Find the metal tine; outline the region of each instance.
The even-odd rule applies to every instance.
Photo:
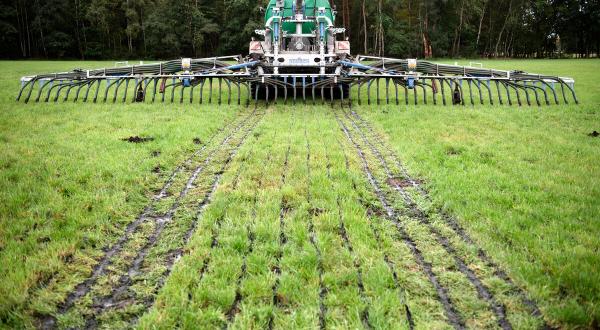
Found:
[[[292,77],[293,91],[293,105],[297,104],[296,103],[297,97],[297,79],[296,77]]]
[[[65,83],[61,83],[63,84],[58,85],[57,92],[53,101],[56,102],[57,102],[61,91],[63,91],[61,90],[67,86]]]
[[[186,88],[184,83],[181,83],[180,101],[180,104],[183,104],[184,95],[185,89]]]
[[[521,98],[519,93],[518,88],[509,83],[509,87],[510,86],[515,90],[518,103],[519,106],[522,106]]]
[[[526,97],[526,101],[529,107],[530,106],[532,105],[531,102],[527,86],[527,83],[525,82],[523,82],[523,85],[520,85],[517,83],[514,84],[518,86],[516,87],[523,89],[524,92]],[[524,86],[526,87],[523,87]]]
[[[38,92],[38,94],[36,98],[35,102],[39,102],[41,96],[44,89],[47,85],[49,85],[49,89],[51,89],[53,85],[54,79],[53,79],[41,86]],[[44,101],[47,102],[48,102],[49,96],[47,96]]]
[[[268,107],[269,103],[269,84],[265,84],[264,87],[265,87],[266,95],[265,93],[266,97],[266,104]]]
[[[84,86],[88,86],[89,89],[89,83],[90,85],[91,81],[88,81],[88,82],[80,84],[76,92],[75,97],[73,101],[75,104],[78,101],[79,97],[81,91]]]
[[[136,82],[134,86],[134,94],[133,92],[132,102],[134,102],[136,101],[138,88],[139,88],[141,84],[142,86],[145,79],[146,78],[141,79],[140,80],[136,79]]]
[[[103,102],[106,103],[107,101],[109,91],[112,86],[112,85],[116,83],[116,81],[109,80],[105,80],[106,82],[104,92],[104,97]]]
[[[508,99],[509,106],[511,106],[513,105],[512,98],[511,96],[509,87],[507,83],[503,82],[501,82],[501,85],[505,88],[507,96],[507,101]]]
[[[285,77],[283,79],[284,86],[285,84],[284,93],[284,105],[287,105],[288,88],[288,79],[289,78]]]
[[[442,78],[437,78],[439,79],[435,79],[440,81],[440,87],[442,95],[442,102],[444,106],[447,106],[445,91],[444,84],[444,79]]]
[[[231,103],[231,85],[230,81],[226,78],[224,78],[225,84],[227,85],[228,91],[228,105],[232,104]]]
[[[241,106],[241,82],[238,80],[237,80],[233,83],[236,85],[237,89],[237,105],[240,106]]]
[[[467,80],[467,82],[469,89],[469,93],[471,105],[474,106],[474,102],[472,90],[472,84],[471,80]]]
[[[538,93],[538,89],[542,89],[538,86],[536,86],[534,82],[532,82],[531,86],[535,96],[538,107],[542,105],[541,104]],[[546,93],[545,95],[545,91],[541,90],[544,92],[545,96],[545,100],[546,104],[550,104],[549,103]]]
[[[304,77],[302,77],[302,89],[303,99],[303,103],[306,104],[306,78]]]
[[[101,87],[102,81],[103,80],[98,80],[96,89],[93,101],[93,103],[96,103],[97,101],[98,95]]]
[[[67,101],[70,94],[70,91],[75,87],[79,85],[70,85],[67,90],[65,94],[65,97],[63,98],[63,102],[66,102]]]
[[[340,92],[341,107],[343,108],[344,104],[344,91],[342,85],[343,84],[340,84],[338,85]]]
[[[489,80],[485,80],[485,81],[482,85],[487,89],[489,98],[490,105],[494,105],[493,97],[491,89],[491,81]],[[483,95],[481,99],[482,104],[484,104]]]
[[[386,82],[386,104],[389,105],[389,80],[390,80],[389,78],[385,78]]]
[[[30,82],[28,82],[29,85],[26,84],[26,85],[22,87],[22,90],[24,90],[26,86],[29,86],[29,89],[26,97],[24,101],[26,103],[28,103],[32,94],[34,88],[36,83],[38,80],[37,78],[33,78]],[[19,101],[21,97],[21,94],[19,94],[17,98],[17,101]]]
[[[559,77],[559,81],[561,82],[561,85],[563,85],[567,87],[570,91],[572,95],[573,99],[575,103],[575,104],[579,104],[579,102],[575,92],[573,88],[570,84],[568,84],[561,79]]]
[[[31,84],[32,84],[32,80],[33,81],[35,81],[35,78],[34,78],[22,85],[16,98],[17,103],[19,101],[20,101],[22,95],[24,90]],[[35,83],[33,82],[33,83],[34,85]]]
[[[416,83],[413,87],[414,103],[416,105],[418,105],[418,95]]]
[[[334,85],[332,82],[330,85],[330,101],[332,108],[334,104]]]
[[[537,89],[541,90],[543,92],[546,105],[550,105],[551,102],[550,102],[546,88],[547,84],[544,82],[540,80],[540,84],[545,87],[538,86],[535,82],[534,82],[533,86]]]
[[[395,89],[395,100],[396,106],[399,106],[399,97],[398,84],[396,80],[391,81],[393,82]]]
[[[481,89],[481,80],[477,80],[477,83],[475,85],[478,90],[479,94],[479,98],[481,106],[482,105],[484,105],[484,101]]]
[[[497,95],[499,100],[499,104],[501,105],[505,105],[504,104],[502,97],[501,91],[500,84],[496,79],[495,82],[497,93]]]
[[[422,88],[423,94],[423,100],[425,105],[427,105],[428,104],[427,99],[426,85],[423,83],[418,85]]]
[[[172,86],[171,93],[171,103],[174,103],[175,91],[178,86],[177,81],[176,83],[176,78],[173,78],[172,81],[171,88]]]
[[[371,88],[373,81],[373,79],[370,79],[367,83],[367,93],[368,105],[371,105]]]
[[[313,105],[316,105],[316,78],[314,77],[312,77],[312,82],[311,86],[312,94]]]
[[[252,95],[251,91],[250,82],[247,82],[245,83],[247,91],[246,104],[246,108],[250,106]]]
[[[130,79],[128,78],[126,78],[125,81],[125,90],[124,95],[122,101],[122,103],[125,103],[126,101]]]
[[[321,87],[321,93],[322,105],[326,104],[325,103],[325,84],[322,84]]]
[[[118,95],[118,91],[122,84],[124,79],[122,78],[120,78],[116,83],[115,90],[113,96],[113,98],[112,103],[116,103],[116,102]]]
[[[207,79],[209,79],[209,104],[212,104],[212,96],[213,92],[212,94],[213,84],[213,78],[211,77]]]
[[[376,104],[379,105],[380,105],[380,78],[376,78],[376,98],[377,96]]]
[[[437,105],[437,101],[436,96],[437,92],[436,91],[436,87],[434,87],[434,81],[430,79],[430,83],[427,83],[427,81],[425,78],[423,81],[423,87],[425,91],[427,86],[428,87],[432,90],[432,96],[433,104],[436,105]],[[427,104],[427,101],[425,101],[425,104]],[[426,100],[427,100],[426,96],[425,99]]]
[[[203,89],[205,84],[206,78],[202,78],[200,82],[200,86],[199,99],[199,103],[202,104],[203,104]]]
[[[360,81],[359,79],[358,86],[357,97],[358,105],[360,106],[362,105],[361,96],[361,91],[363,83],[362,78]]]
[[[89,84],[87,86],[85,94],[83,100],[84,103],[87,102],[89,94],[89,92],[93,86],[97,81],[95,80],[91,80]]]
[[[546,87],[549,89],[552,91],[554,100],[557,105],[559,104],[558,98],[553,85],[551,85],[542,79],[538,80],[545,86],[544,89],[545,92],[546,90]]]
[[[256,83],[255,94],[255,105],[258,105],[258,97],[261,84],[260,83]]]
[[[190,93],[189,102],[191,104],[193,104],[194,91],[196,86],[197,86],[197,84],[191,83],[190,89]]]
[[[218,82],[218,105],[221,105],[222,103],[222,78],[217,78]]]
[[[405,103],[408,107],[409,103],[409,96],[408,87],[406,86],[406,82],[403,82],[402,86],[404,87],[405,95]]]
[[[274,97],[273,101],[274,105],[277,105],[278,93],[279,86],[277,84],[273,84],[274,90]]]
[[[464,93],[462,85],[462,80],[457,80],[456,83],[459,89],[460,94],[461,98],[461,105],[463,106],[467,105],[465,103],[464,97]]]

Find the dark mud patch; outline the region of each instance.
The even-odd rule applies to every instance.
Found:
[[[152,173],[156,174],[160,174],[162,172],[162,168],[160,166],[156,166],[152,169]]]
[[[154,151],[152,151],[151,154],[152,157],[157,157],[161,155],[161,152],[156,150]]]
[[[393,187],[408,188],[413,187],[414,184],[419,185],[423,183],[421,180],[412,180],[401,178],[391,178],[386,181],[389,186]]]
[[[144,143],[154,141],[154,138],[152,137],[145,137],[135,136],[131,136],[127,138],[124,138],[121,140],[127,142],[132,143],[136,143],[136,144],[140,143]]]
[[[194,138],[193,141],[194,144],[198,145],[202,144],[202,140],[199,138]]]
[[[600,136],[600,133],[596,131],[591,132],[593,133],[588,134],[589,137],[595,137],[593,138],[598,137]]]
[[[451,156],[458,156],[462,154],[463,152],[464,151],[458,148],[454,147],[450,146],[452,147],[446,147],[445,150],[444,149],[446,155]]]
[[[321,208],[315,207],[311,207],[313,208],[310,208],[309,212],[311,216],[317,217],[326,212],[325,211],[325,210]]]

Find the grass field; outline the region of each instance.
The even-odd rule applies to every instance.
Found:
[[[0,81],[0,293],[0,327],[13,328],[175,328],[414,328],[421,329],[470,328],[536,329],[545,326],[573,329],[599,328],[600,316],[600,139],[587,135],[600,129],[600,61],[486,61],[485,67],[516,69],[575,77],[581,105],[515,108],[498,106],[452,107],[376,105],[357,107],[260,104],[256,107],[177,104],[63,103],[18,104],[14,101],[20,76],[37,72],[55,72],[80,67],[102,67],[113,63],[37,62],[0,62],[5,75]],[[142,144],[122,140],[135,136],[153,138]]]

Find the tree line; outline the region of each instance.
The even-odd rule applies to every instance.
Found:
[[[244,54],[255,29],[262,28],[263,22],[261,7],[267,6],[266,0],[0,0],[0,58],[64,58],[97,59],[132,58],[165,59],[185,56],[196,57],[220,55]],[[600,52],[600,0],[334,0],[338,12],[336,25],[345,27],[354,53],[372,54],[399,57],[559,57],[564,56],[597,57]]]

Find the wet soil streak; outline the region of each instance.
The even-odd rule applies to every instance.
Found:
[[[97,300],[94,304],[95,314],[100,314],[105,311],[118,305],[119,299],[134,283],[132,278],[139,274],[142,265],[151,248],[153,248],[161,236],[166,225],[173,220],[173,217],[183,198],[185,198],[189,192],[193,187],[194,183],[198,177],[210,163],[221,148],[227,144],[239,130],[239,126],[230,133],[227,137],[223,139],[219,146],[210,152],[203,163],[195,169],[192,175],[188,180],[185,186],[169,210],[164,215],[155,217],[156,226],[153,232],[148,238],[145,245],[138,253],[126,273],[120,277],[118,286],[114,288],[109,296]],[[93,327],[95,315],[86,320],[86,325],[89,324]],[[251,129],[251,126],[241,141],[243,141]],[[234,150],[230,154],[230,156],[236,151]],[[240,146],[241,142],[234,149]],[[240,127],[247,122],[246,120]]]
[[[380,187],[372,173],[366,160],[364,152],[351,135],[348,129],[341,120],[336,112],[334,112],[337,121],[348,140],[355,148],[362,162],[362,166],[369,182],[372,186],[376,195],[386,211],[387,218],[392,221],[397,229],[400,236],[413,255],[417,263],[424,272],[435,289],[439,300],[443,305],[448,322],[456,329],[464,329],[465,325],[460,317],[448,295],[447,289],[441,285],[432,269],[432,265],[425,261],[421,251],[417,248],[416,244],[399,222],[396,212],[391,208]]]
[[[406,206],[410,209],[411,217],[428,228],[430,232],[434,234],[437,242],[445,249],[448,254],[452,256],[460,272],[463,273],[475,288],[480,298],[486,301],[496,316],[500,327],[505,330],[513,329],[506,315],[505,306],[497,301],[493,295],[480,279],[467,265],[463,259],[459,255],[450,242],[450,240],[431,224],[429,216],[421,210],[415,202],[409,195],[404,188],[399,185],[394,178],[390,169],[380,151],[370,142],[365,134],[351,117],[344,111],[343,111],[347,118],[355,129],[360,135],[364,143],[369,147],[384,169],[389,183],[391,183],[395,190],[401,197]]]
[[[384,251],[383,256],[384,261],[388,267],[392,276],[394,284],[394,289],[398,291],[400,304],[404,307],[409,327],[410,330],[414,329],[415,326],[411,311],[406,301],[406,297],[405,290],[400,286],[400,282],[394,264],[390,259],[388,254]],[[364,200],[359,197],[358,196],[358,201],[367,212],[369,226],[377,243],[377,248],[379,251],[383,251],[382,237],[378,229],[374,225],[371,213],[372,211],[370,206],[366,204]],[[338,144],[340,147],[344,156],[346,169],[347,173],[350,173],[350,165],[348,157],[341,142],[337,140]],[[355,193],[359,194],[356,182],[352,177],[352,186]]]
[[[369,301],[366,295],[363,280],[363,276],[362,267],[359,259],[355,252],[347,232],[344,220],[340,198],[339,195],[336,199],[337,209],[338,207],[339,228],[338,232],[346,249],[350,254],[353,260],[353,264],[357,275],[357,284],[360,297],[361,300],[365,306],[365,308],[361,313],[361,319],[365,329],[372,329],[369,320]],[[327,177],[330,182],[331,190],[335,192],[335,186],[331,176],[331,164],[329,154],[326,154],[327,164]]]
[[[272,290],[272,301],[274,306],[280,307],[280,300],[278,297],[278,289],[280,284],[281,270],[281,260],[283,256],[283,252],[284,248],[287,243],[287,237],[285,233],[285,218],[289,211],[289,208],[283,196],[282,196],[280,204],[279,221],[279,245],[274,268],[273,267],[273,272],[276,278]],[[290,141],[288,142],[288,146],[285,157],[281,179],[281,183],[279,188],[280,192],[286,184],[287,174],[289,166],[289,157],[291,149]],[[273,329],[274,324],[274,315],[271,315],[268,322],[268,329]]]
[[[203,146],[194,153],[174,170],[161,189],[158,194],[152,197],[149,203],[138,217],[126,227],[124,232],[114,244],[109,248],[105,248],[104,253],[88,278],[79,284],[69,293],[64,302],[59,305],[57,310],[59,314],[64,314],[81,298],[89,292],[100,276],[104,275],[108,266],[111,264],[111,259],[121,251],[124,245],[128,242],[132,235],[139,227],[143,223],[151,217],[153,205],[166,197],[166,193],[173,183],[176,177],[191,161],[195,157],[201,154],[209,144],[218,134],[218,131],[210,139],[209,143]],[[50,320],[45,319],[42,324],[42,328],[54,328],[56,325],[54,319]],[[230,121],[221,131],[225,130],[233,124]],[[251,113],[244,121],[252,115]]]
[[[478,258],[485,264],[493,270],[495,275],[500,278],[511,287],[512,291],[517,293],[520,297],[521,301],[530,309],[533,315],[539,318],[544,317],[536,303],[530,299],[525,291],[516,285],[504,270],[488,256],[486,252],[479,246],[475,242],[460,225],[457,220],[440,209],[436,209],[437,213],[441,216],[444,221],[464,242],[477,250]],[[419,181],[411,177],[397,155],[388,147],[376,133],[372,133],[372,138],[382,149],[386,150],[388,154],[392,159],[397,167],[402,173],[405,179],[424,197],[431,202],[432,200],[426,190],[418,183]],[[356,112],[351,110],[350,114],[364,126],[367,132],[375,132],[374,127]],[[551,328],[546,323],[545,328]]]
[[[325,301],[328,291],[324,283],[323,278],[324,270],[322,260],[322,256],[320,248],[318,247],[316,235],[314,227],[314,223],[312,219],[312,215],[308,214],[308,225],[309,239],[311,244],[315,250],[317,258],[317,265],[319,276],[319,325],[320,329],[326,329],[326,318],[327,308],[325,304]],[[311,153],[310,142],[307,135],[306,128],[304,132],[306,141],[307,157],[306,156],[307,174],[307,200],[310,206],[312,198],[310,189],[311,181],[311,169],[310,165]]]

